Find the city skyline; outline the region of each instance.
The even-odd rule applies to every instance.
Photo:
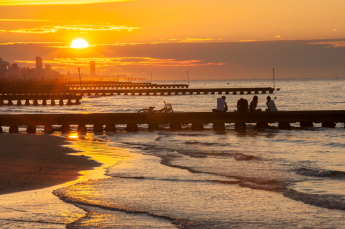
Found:
[[[342,20],[345,3],[339,0],[323,1],[283,1],[278,3],[272,0],[257,1],[247,0],[241,2],[220,0],[216,1],[203,0],[167,1],[146,0],[142,1],[74,1],[69,4],[62,1],[1,1],[0,6],[0,54],[3,59],[27,67],[35,67],[35,62],[31,56],[41,56],[49,66],[63,74],[77,72],[78,67],[84,72],[90,72],[89,65],[91,60],[97,63],[97,70],[100,75],[133,75],[143,78],[150,78],[150,73],[154,74],[156,80],[173,80],[184,79],[188,70],[192,79],[238,79],[271,78],[272,67],[276,69],[277,78],[308,78],[345,77],[345,68],[342,62],[345,50],[345,29]],[[89,47],[72,49],[71,44],[75,39],[82,39],[88,43]]]

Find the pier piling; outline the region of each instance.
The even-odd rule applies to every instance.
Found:
[[[45,125],[44,129],[44,133],[50,133],[54,132],[52,125]]]
[[[181,130],[181,124],[179,123],[170,123],[170,130],[176,131],[177,130]]]
[[[18,133],[19,131],[18,126],[16,125],[10,125],[9,132],[10,133]]]
[[[27,132],[27,133],[31,134],[35,134],[36,132],[36,126],[34,125],[28,125],[26,130]]]
[[[103,132],[103,125],[101,124],[94,124],[94,129],[93,127],[94,131],[95,132]]]
[[[225,123],[213,123],[213,130],[216,131],[224,131],[225,129]]]
[[[192,123],[191,129],[195,131],[199,131],[204,130],[204,127],[202,123]]]
[[[138,132],[139,130],[138,126],[136,125],[138,124],[127,124],[126,129],[125,127],[126,131],[131,132]]]
[[[117,130],[115,124],[106,124],[105,129],[103,130],[108,131],[116,131]]]

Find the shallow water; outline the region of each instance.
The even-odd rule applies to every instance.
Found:
[[[276,125],[264,130],[258,130],[248,123],[246,132],[235,132],[233,124],[226,124],[226,130],[222,132],[214,132],[211,126],[206,126],[210,130],[198,131],[190,131],[190,125],[184,125],[182,131],[169,131],[166,125],[160,125],[160,130],[149,132],[146,125],[141,125],[138,133],[130,133],[123,130],[124,126],[118,125],[118,131],[113,133],[94,134],[90,132],[73,140],[75,149],[85,151],[96,159],[102,160],[107,169],[106,176],[94,179],[54,191],[54,195],[88,212],[77,220],[71,218],[68,226],[74,228],[270,228],[342,228],[345,223],[345,164],[344,123],[338,123],[336,128],[321,128],[319,124],[312,128],[301,128],[297,124],[290,130],[279,130]],[[74,107],[0,107],[1,112],[19,112],[24,113],[49,112],[53,113],[74,112],[135,112],[142,107],[154,105],[158,108],[163,105],[162,100],[172,103],[175,112],[192,111],[210,111],[215,105],[215,100],[219,95],[183,95],[177,96],[117,96],[82,99],[82,106]],[[345,85],[343,79],[330,79],[328,80],[276,80],[276,86],[282,89],[273,95],[279,110],[344,110],[344,93]],[[190,87],[262,87],[273,86],[270,80],[258,80],[230,81],[193,81]],[[228,95],[227,99],[229,107],[234,107],[237,100],[241,97],[251,100],[252,95]],[[264,99],[267,95],[259,95],[259,108],[265,109]]]

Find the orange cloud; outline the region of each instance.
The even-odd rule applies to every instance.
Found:
[[[201,66],[220,65],[224,65],[224,63],[205,63],[201,60],[186,60],[166,59],[162,59],[147,57],[120,57],[118,58],[55,58],[52,60],[46,60],[43,62],[50,64],[62,65],[73,66],[89,66],[90,61],[95,61],[99,67],[115,66],[126,66],[130,65],[145,66]],[[16,60],[13,62],[19,63],[23,63],[34,64],[36,61],[28,61]]]
[[[43,0],[39,1],[29,0],[4,0],[0,2],[0,5],[63,5],[82,4],[102,3],[116,2],[120,2],[133,1],[131,0],[61,0]]]
[[[137,27],[118,26],[114,25],[75,25],[67,26],[69,25],[65,25],[61,26],[41,26],[37,28],[26,29],[10,30],[6,32],[15,33],[55,33],[69,31],[89,32],[98,31],[121,31],[125,30],[129,32],[141,28]]]
[[[13,22],[42,22],[49,21],[51,20],[47,20],[31,19],[0,19],[0,21]],[[1,2],[0,4],[1,6]]]
[[[329,48],[332,47],[345,47],[345,41],[328,41],[326,42],[320,42],[308,43],[310,44],[325,45]]]

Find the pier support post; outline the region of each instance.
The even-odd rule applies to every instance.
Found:
[[[168,95],[171,95],[171,92],[168,92]]]
[[[61,129],[60,129],[62,133],[67,133],[71,131],[69,130],[71,130],[69,125],[67,124],[62,124]]]
[[[0,105],[4,105],[4,103],[2,99],[0,101]]]
[[[76,99],[75,105],[80,105],[81,104],[79,99]]]
[[[0,125],[0,133],[4,132],[3,131],[2,127]]]
[[[181,130],[181,124],[179,123],[170,123],[170,130],[175,130],[173,131],[177,130]]]
[[[18,133],[19,132],[18,127],[17,125],[10,125],[9,132],[10,133]]]
[[[300,122],[300,127],[313,127],[313,123],[311,122]]]
[[[34,106],[38,106],[38,100],[36,98],[33,103]]]
[[[225,123],[213,123],[213,130],[216,131],[224,131],[225,129]]]
[[[279,122],[278,124],[278,128],[283,129],[290,129],[291,127],[289,122]]]
[[[79,124],[77,128],[77,132],[87,132],[87,128],[86,128],[85,124]]]
[[[157,130],[159,129],[159,124],[157,123],[150,123],[148,127],[149,132],[150,131]]]
[[[236,95],[238,93],[235,91],[233,91],[233,95]]]
[[[34,125],[28,125],[26,131],[28,132],[26,133],[32,134],[36,133],[36,126]]]
[[[51,105],[55,105],[55,100],[53,99],[51,99]]]
[[[138,126],[136,125],[138,124],[127,124],[126,129],[126,131],[131,132],[138,132],[139,130]]]
[[[30,103],[28,99],[26,99],[25,104],[26,106],[30,105]]]
[[[266,128],[270,127],[269,126],[269,124],[264,122],[258,122],[257,124],[256,122],[255,128],[261,129]]]
[[[68,99],[68,103],[67,101],[66,105],[72,105],[72,103],[71,99]]]
[[[202,123],[192,123],[191,129],[195,131],[199,131],[204,130],[204,127]]]
[[[336,125],[336,123],[334,122],[322,122],[322,127],[334,128]]]
[[[21,106],[22,104],[20,99],[18,99],[17,102],[17,106]]]
[[[52,125],[45,125],[44,129],[44,133],[50,133],[54,132]]]
[[[44,106],[48,105],[47,104],[46,99],[43,99],[42,104]]]
[[[12,100],[8,100],[8,104],[6,104],[12,106],[13,105]]]
[[[107,131],[116,131],[116,127],[115,124],[106,124],[106,126],[104,130]]]
[[[94,129],[93,127],[94,132],[103,132],[103,125],[101,124],[94,124]]]
[[[239,123],[235,123],[235,130],[238,131],[245,131],[246,129],[246,123],[241,122]]]
[[[64,105],[63,100],[64,99],[60,99],[59,105],[62,106]]]

